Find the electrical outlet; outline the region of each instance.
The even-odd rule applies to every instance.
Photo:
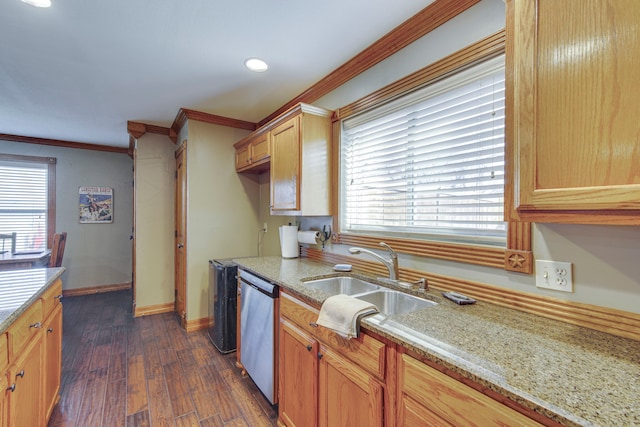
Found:
[[[535,274],[537,287],[568,292],[573,292],[572,271],[572,264],[565,262],[548,261],[542,260],[536,260],[535,263],[536,270]]]
[[[263,229],[265,233],[268,231],[268,226],[266,222],[264,222],[263,225]]]

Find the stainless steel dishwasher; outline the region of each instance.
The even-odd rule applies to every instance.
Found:
[[[275,319],[275,308],[278,296],[278,286],[262,278],[240,269],[241,289],[241,332],[240,337],[241,347],[241,361],[246,371],[271,404],[277,403],[277,379],[276,375],[277,353],[277,319]]]

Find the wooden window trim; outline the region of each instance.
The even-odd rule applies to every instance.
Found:
[[[372,247],[377,248],[380,241],[384,240],[400,253],[449,260],[503,269],[528,274],[532,274],[531,223],[509,221],[505,248],[414,239],[384,237],[372,235],[338,232],[333,235],[333,243]],[[339,204],[339,185],[340,121],[371,108],[381,103],[389,101],[409,91],[418,89],[480,62],[505,53],[505,30],[501,30],[428,66],[337,110],[333,118],[333,180],[334,184],[332,206],[334,206],[333,225],[334,230],[340,230],[339,216],[337,211]],[[508,196],[513,190],[510,183],[505,183],[505,203],[512,199]],[[507,131],[505,147],[512,141]]]
[[[47,164],[47,180],[48,178],[47,187],[47,248],[52,248],[53,236],[55,234],[56,216],[56,167],[57,159],[53,157],[43,157],[5,154],[0,154],[0,161],[26,162],[35,163],[43,163]]]

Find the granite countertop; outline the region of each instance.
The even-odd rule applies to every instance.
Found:
[[[66,270],[63,266],[59,268],[46,268],[22,270],[18,270],[0,271],[0,334],[5,332],[8,327],[35,301],[39,298],[46,289]]]
[[[431,289],[421,296],[436,301],[439,305],[403,315],[391,316],[374,315],[363,319],[361,326],[409,349],[564,425],[575,426],[640,426],[640,342],[561,322],[480,301],[473,305],[460,306],[443,298],[439,290]],[[304,281],[321,276],[338,275],[330,265],[306,259],[283,259],[278,256],[235,259],[241,267],[272,280],[285,289],[320,307],[329,294],[304,286]]]

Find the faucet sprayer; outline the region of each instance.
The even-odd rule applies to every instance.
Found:
[[[381,262],[386,266],[389,272],[389,279],[393,280],[397,280],[399,275],[398,270],[398,260],[396,252],[388,245],[384,242],[380,242],[380,246],[385,247],[389,252],[389,259],[385,259],[385,258],[370,250],[363,248],[357,247],[353,247],[349,249],[350,253],[355,255],[359,254],[363,252],[368,254],[379,260]]]

